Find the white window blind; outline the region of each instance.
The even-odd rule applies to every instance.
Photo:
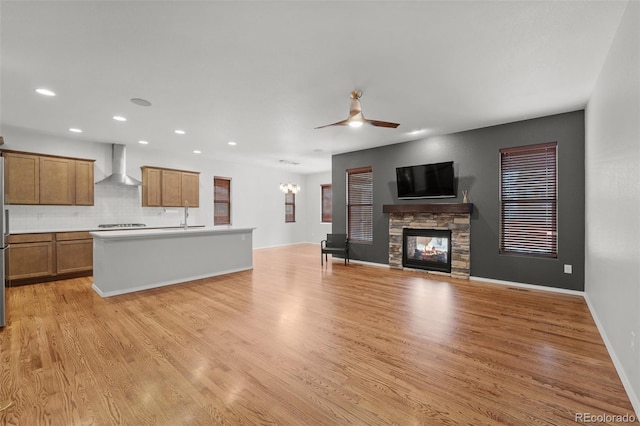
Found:
[[[361,168],[347,170],[347,191],[348,237],[351,242],[359,242],[369,243],[373,241],[373,183],[372,168],[370,166]]]
[[[557,257],[557,142],[500,150],[501,161],[500,170],[501,175],[500,186],[501,219],[500,228],[500,253],[522,254],[549,257]]]

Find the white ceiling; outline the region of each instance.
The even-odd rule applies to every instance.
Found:
[[[1,123],[81,140],[133,145],[140,139],[149,140],[148,147],[184,153],[197,149],[210,158],[261,163],[277,168],[280,158],[301,163],[291,171],[304,173],[329,170],[331,154],[346,152],[584,108],[626,7],[626,1],[266,1],[1,1]],[[363,114],[368,118],[401,123],[397,129],[370,127],[313,129],[348,117],[350,91],[361,89]],[[57,97],[47,98],[33,92],[40,86],[56,91]],[[130,102],[133,97],[148,99],[154,105],[142,108]],[[114,114],[128,117],[126,124],[112,120]],[[70,126],[83,129],[81,136],[67,132]],[[182,137],[172,132],[179,128],[188,132]],[[420,136],[409,134],[415,129],[426,129]],[[226,144],[231,140],[238,142],[235,148]]]

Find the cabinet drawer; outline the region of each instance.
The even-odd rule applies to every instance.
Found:
[[[8,243],[19,243],[40,242],[48,242],[53,241],[53,233],[34,233],[32,234],[17,234],[9,235],[7,238]]]
[[[88,239],[92,240],[92,236],[91,236],[89,231],[78,231],[76,232],[68,232],[56,233],[56,240],[59,241],[75,240]]]

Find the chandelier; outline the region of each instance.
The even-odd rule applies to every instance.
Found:
[[[301,187],[296,183],[292,183],[288,178],[286,183],[284,183],[285,179],[281,179],[281,182],[279,186],[280,190],[285,194],[290,192],[295,194],[300,191]],[[282,171],[283,168],[299,164],[295,162],[287,160],[279,160],[281,167],[281,174],[285,175]]]

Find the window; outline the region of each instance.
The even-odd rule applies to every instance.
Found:
[[[230,186],[231,180],[230,178],[214,177],[214,225],[227,225],[231,224],[231,220],[230,209],[231,205],[230,198]]]
[[[347,170],[347,209],[348,237],[351,242],[370,243],[373,241],[373,195],[372,168],[369,166],[361,168]]]
[[[332,222],[332,184],[321,184],[321,222]]]
[[[551,143],[500,150],[501,163],[500,198],[501,210],[500,233],[500,253],[511,254],[520,254],[551,257],[557,257],[557,143]]]
[[[285,222],[287,223],[291,222],[295,222],[295,193],[290,191],[285,194]]]

